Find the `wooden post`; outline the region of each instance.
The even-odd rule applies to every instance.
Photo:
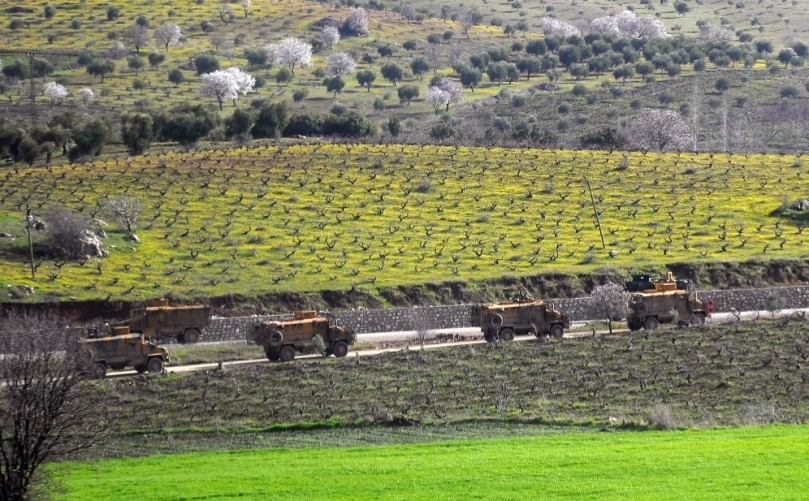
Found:
[[[606,248],[602,227],[600,221],[600,217],[597,210],[595,203],[594,198],[590,184],[588,178],[584,175],[584,179],[588,189],[590,196],[592,205],[597,222],[597,227],[598,227],[602,244],[602,248]]]
[[[32,219],[31,210],[28,204],[26,204],[26,222],[28,241],[30,260],[30,264],[31,270],[32,280],[36,280],[36,270],[34,262],[34,256],[32,243],[31,230],[31,221]]]

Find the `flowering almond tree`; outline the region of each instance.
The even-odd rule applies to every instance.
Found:
[[[636,38],[666,38],[670,37],[666,30],[662,21],[649,17],[639,17],[632,11],[626,10],[615,16],[605,16],[596,18],[590,23],[589,28],[590,32],[605,34],[615,34],[623,37]]]
[[[173,43],[176,44],[182,39],[183,35],[180,27],[175,24],[169,22],[165,22],[155,30],[154,35],[155,41],[159,44],[165,47],[165,50],[168,51],[168,46]]]
[[[540,23],[545,36],[556,36],[564,38],[580,35],[580,31],[575,26],[558,20],[558,19],[550,17],[544,17],[540,19]]]
[[[651,150],[656,149],[661,151],[668,146],[678,149],[684,147],[691,139],[691,131],[686,123],[676,111],[667,109],[643,109],[634,120],[629,131],[630,142],[635,148],[643,150]]]
[[[51,109],[57,100],[60,101],[69,94],[68,93],[67,89],[62,85],[55,82],[50,82],[46,84],[44,90],[44,94],[51,98]]]
[[[294,67],[307,67],[312,65],[312,45],[296,38],[287,38],[278,43],[269,44],[266,48],[268,53],[274,64],[282,65],[287,65],[294,75]]]
[[[336,27],[332,26],[326,26],[322,31],[321,37],[326,45],[330,48],[340,40],[340,35],[339,31]]]
[[[366,10],[360,7],[361,8],[354,8],[349,14],[345,21],[344,26],[347,30],[359,36],[368,36],[370,35],[368,18]]]
[[[327,61],[327,73],[331,76],[338,76],[350,74],[356,69],[356,62],[352,56],[345,52],[338,52],[328,56]]]
[[[220,110],[223,109],[223,102],[226,100],[233,100],[234,104],[240,95],[245,95],[251,91],[255,85],[255,78],[237,68],[229,68],[226,70],[218,70],[203,76],[203,83],[200,91],[203,96],[216,98],[219,104]]]
[[[94,97],[94,92],[89,88],[81,88],[83,89],[79,90],[78,94],[84,104],[88,104]]]
[[[441,79],[434,85],[429,88],[425,97],[425,102],[434,108],[436,115],[442,106],[444,106],[447,111],[451,103],[456,103],[462,101],[463,97],[463,89],[459,84],[447,79]]]

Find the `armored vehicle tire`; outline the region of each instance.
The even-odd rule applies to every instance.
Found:
[[[338,341],[334,343],[332,350],[333,354],[338,358],[342,358],[346,356],[349,352],[349,348],[348,344],[344,341]]]
[[[269,361],[278,361],[279,359],[279,352],[269,347],[265,347],[265,354]]]
[[[496,329],[500,328],[503,324],[504,321],[502,316],[499,314],[492,314],[488,319],[488,323],[491,328]]]
[[[550,332],[550,336],[554,338],[555,339],[561,339],[564,335],[564,329],[561,325],[557,324],[551,327]]]
[[[284,340],[283,334],[280,331],[274,330],[269,335],[269,345],[273,347],[280,347]]]
[[[103,379],[106,375],[107,368],[106,363],[102,362],[96,362],[93,367],[92,372],[92,377],[96,379]]]
[[[513,330],[509,328],[505,328],[500,331],[500,340],[503,342],[510,342],[514,340],[515,336],[515,334]]]
[[[164,362],[162,358],[158,357],[153,357],[148,360],[147,364],[147,368],[150,374],[161,374],[164,369]]]
[[[195,329],[187,329],[183,335],[183,341],[181,342],[188,343],[195,343],[199,341],[200,335],[199,330]]]
[[[279,358],[281,362],[288,362],[294,360],[296,353],[294,347],[287,345],[282,348],[279,352]]]
[[[638,319],[634,319],[630,318],[627,322],[629,330],[632,331],[637,331],[641,329],[643,327],[643,323]]]
[[[692,325],[701,326],[705,324],[705,315],[701,313],[696,313],[692,315],[691,319],[691,323]]]
[[[145,365],[136,365],[138,366],[134,366],[134,369],[140,374],[146,372],[147,368]]]
[[[653,330],[658,328],[660,324],[656,317],[649,317],[645,320],[644,325],[644,329],[647,330]]]
[[[492,343],[495,340],[493,335],[492,332],[487,330],[488,331],[485,331],[483,336],[485,341],[488,343]]]

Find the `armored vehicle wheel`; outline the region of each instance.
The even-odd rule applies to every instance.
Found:
[[[336,358],[343,358],[348,354],[349,348],[348,344],[344,341],[338,341],[334,343],[332,351]]]
[[[183,343],[195,343],[199,341],[200,335],[199,330],[195,329],[189,329],[184,332],[183,338]]]
[[[279,359],[279,353],[278,351],[274,349],[269,347],[265,347],[265,354],[269,361],[278,361]]]
[[[107,367],[104,362],[98,362],[94,364],[92,371],[92,377],[96,379],[102,379],[106,376]]]
[[[644,329],[647,330],[653,330],[658,328],[659,326],[659,321],[654,317],[648,317],[645,322],[644,325]]]
[[[147,369],[145,365],[138,365],[133,368],[140,374],[144,373]]]
[[[488,343],[490,343],[494,342],[495,339],[493,334],[492,332],[487,330],[488,331],[485,331],[483,336],[485,341]]]
[[[696,313],[692,315],[691,319],[691,323],[692,325],[701,326],[705,324],[705,315],[701,313]]]
[[[549,341],[550,340],[550,336],[547,334],[538,334],[537,337],[540,343],[545,343]]]
[[[514,340],[515,335],[513,330],[509,328],[505,328],[500,331],[499,335],[502,342],[510,342]]]
[[[162,358],[158,357],[153,357],[148,360],[147,364],[147,368],[150,374],[161,374],[164,369],[164,362]]]
[[[294,347],[290,346],[284,346],[279,353],[279,358],[281,362],[288,362],[294,360],[296,353]]]
[[[564,334],[564,328],[560,325],[556,324],[551,327],[550,332],[550,336],[554,338],[555,339],[559,339],[563,338]]]
[[[643,326],[642,321],[641,323],[639,319],[632,319],[632,318],[628,320],[628,328],[632,331],[636,331],[640,330]]]
[[[270,346],[274,347],[278,347],[282,344],[284,339],[283,335],[280,331],[274,330],[269,335],[269,342]]]
[[[504,321],[502,316],[499,314],[492,314],[488,319],[488,323],[491,328],[496,329],[500,328],[503,324]]]

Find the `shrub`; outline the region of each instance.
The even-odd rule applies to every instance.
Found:
[[[791,99],[799,97],[799,91],[797,87],[792,85],[788,85],[780,89],[779,94],[781,98]]]
[[[585,85],[580,83],[578,84],[574,84],[573,89],[572,87],[571,93],[575,96],[579,97],[583,96],[587,94],[587,89]]]
[[[45,214],[44,219],[47,225],[48,236],[45,245],[45,252],[49,255],[64,259],[78,259],[84,257],[85,253],[84,234],[89,228],[89,221],[82,215],[71,211],[65,208],[56,208]]]
[[[196,71],[197,75],[203,75],[201,74],[211,73],[219,69],[219,60],[215,56],[203,54],[198,56],[194,58],[194,64]]]

